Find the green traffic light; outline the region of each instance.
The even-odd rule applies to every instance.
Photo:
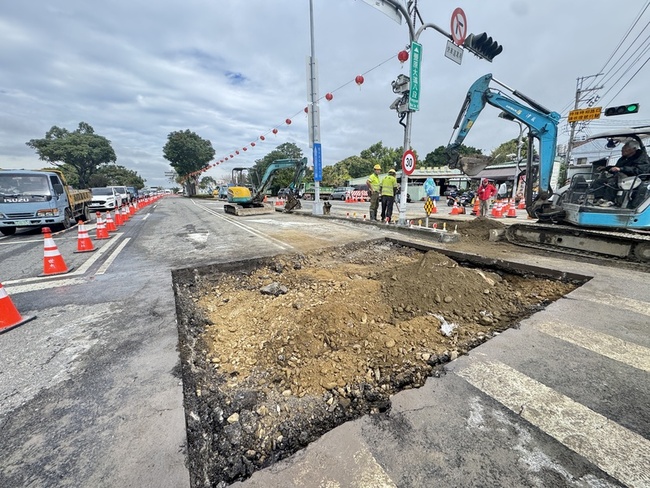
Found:
[[[636,104],[631,104],[626,106],[626,109],[628,113],[634,113],[638,112],[639,106]]]

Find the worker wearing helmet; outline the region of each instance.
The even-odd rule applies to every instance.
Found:
[[[390,169],[387,176],[382,179],[381,186],[381,194],[382,210],[381,215],[382,221],[391,221],[392,218],[393,206],[397,189],[396,171],[394,169]]]
[[[370,220],[373,221],[379,220],[377,218],[377,212],[379,204],[380,196],[380,190],[381,180],[379,176],[381,172],[381,167],[379,164],[375,164],[373,169],[373,173],[368,178],[366,182],[368,188],[368,192],[370,197]]]

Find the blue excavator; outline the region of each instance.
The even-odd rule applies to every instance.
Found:
[[[227,190],[227,202],[224,206],[224,212],[239,216],[245,216],[275,213],[274,205],[265,201],[266,192],[270,187],[277,172],[283,169],[294,168],[293,180],[288,187],[289,190],[284,208],[285,213],[302,208],[298,193],[298,189],[307,169],[307,158],[301,159],[283,159],[273,161],[267,168],[263,176],[256,186],[251,185],[254,183],[250,168],[232,168],[232,185]]]
[[[528,215],[538,222],[509,225],[506,231],[507,239],[516,244],[576,254],[595,254],[635,261],[650,262],[650,174],[641,174],[616,181],[616,205],[607,207],[599,206],[593,197],[598,185],[594,185],[595,174],[574,175],[569,185],[554,193],[551,183],[556,150],[559,114],[549,110],[520,92],[509,87],[487,74],[475,81],[468,92],[454,127],[458,137],[446,148],[450,167],[460,169],[469,176],[476,176],[493,161],[487,156],[460,156],[459,148],[485,106],[490,105],[501,110],[527,127],[529,136],[525,171],[525,186],[524,197]],[[607,140],[607,147],[612,148],[629,140],[636,140],[645,153],[642,137],[650,136],[650,128],[616,130],[595,135],[591,139]],[[534,141],[538,140],[539,160],[534,157]],[[512,96],[504,94],[503,89],[507,90]],[[494,82],[500,89],[493,87]]]

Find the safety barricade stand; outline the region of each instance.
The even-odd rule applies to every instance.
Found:
[[[36,316],[27,316],[23,317],[18,311],[6,291],[0,282],[0,334],[6,332],[27,322],[36,318]]]

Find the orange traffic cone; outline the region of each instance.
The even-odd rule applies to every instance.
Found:
[[[474,203],[472,211],[472,215],[478,216],[480,213],[480,203],[479,198],[475,198],[474,201]]]
[[[89,237],[88,232],[82,220],[78,220],[78,244],[77,249],[74,253],[86,252],[90,252],[95,250],[91,240]]]
[[[455,200],[453,206],[451,210],[451,215],[457,215],[461,213],[457,202]]]
[[[41,276],[55,275],[68,273],[70,270],[66,265],[52,237],[50,228],[44,227],[42,231],[44,235],[44,273],[38,276]]]
[[[128,210],[127,206],[126,205],[122,207],[121,211],[123,223],[126,223],[129,219],[130,216]]]
[[[131,215],[135,214],[135,208],[133,204],[133,203],[130,202],[128,206],[128,210],[130,214]]]
[[[0,284],[0,333],[4,333],[11,329],[19,326],[35,318],[35,316],[27,317],[22,317],[14,305],[1,283]]]
[[[108,231],[101,216],[100,212],[96,212],[96,240],[107,239],[111,237],[108,233]]]
[[[510,201],[510,202],[506,216],[508,218],[516,218],[517,216],[516,209],[515,205],[514,200]]]
[[[526,208],[526,204],[524,199],[522,198],[519,203],[517,208],[521,210],[525,210]]]
[[[124,222],[123,222],[120,210],[118,207],[116,207],[115,212],[115,220],[114,220],[116,227],[124,225]]]
[[[105,215],[106,216],[105,221],[105,223],[107,231],[112,232],[117,231],[117,227],[115,223],[112,218],[110,211],[107,211]]]

